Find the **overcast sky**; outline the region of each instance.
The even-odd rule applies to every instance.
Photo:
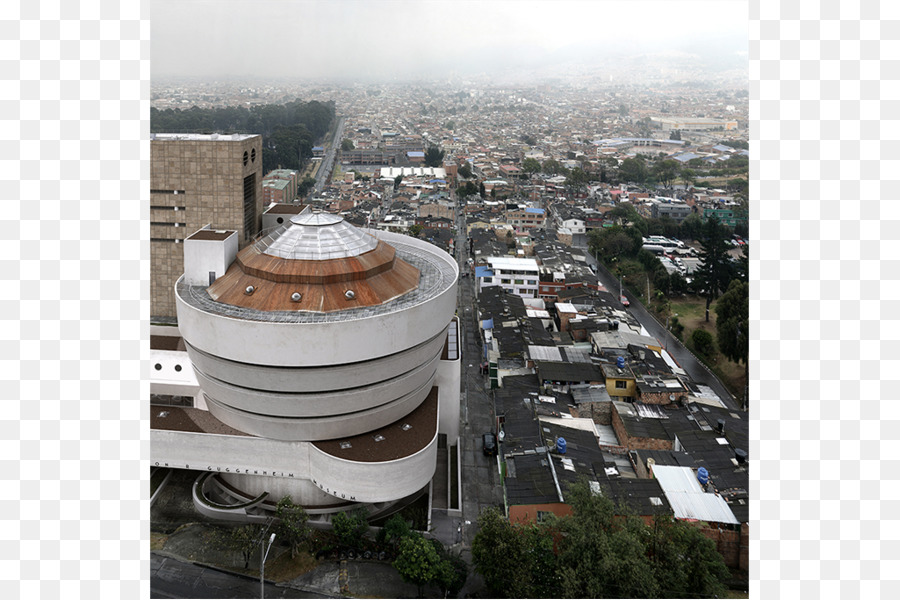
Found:
[[[364,78],[420,76],[433,68],[438,76],[450,68],[460,73],[501,70],[540,61],[590,63],[611,53],[633,52],[637,54],[667,51],[746,53],[748,33],[748,6],[746,1],[712,0],[614,0],[550,1],[494,0],[150,0],[152,77],[195,76],[215,78],[257,76]]]

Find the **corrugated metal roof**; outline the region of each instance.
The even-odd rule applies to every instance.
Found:
[[[659,480],[661,485],[666,492],[681,492],[704,493],[692,469],[688,467],[664,466],[661,465],[653,469],[654,477]]]
[[[704,492],[700,485],[692,468],[686,467],[655,465],[653,469],[653,475],[659,482],[677,518],[684,519],[693,519],[712,522],[738,524],[737,520],[728,505],[722,497],[716,494]]]
[[[665,494],[673,510],[675,517],[681,519],[690,519],[718,523],[739,524],[725,500],[716,494],[708,493],[670,492],[666,490]]]

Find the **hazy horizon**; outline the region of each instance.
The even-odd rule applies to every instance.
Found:
[[[644,0],[620,1],[519,2],[423,1],[346,1],[150,0],[152,80],[181,77],[219,79],[252,78],[353,80],[367,82],[429,77],[510,76],[546,75],[558,69],[593,69],[628,72],[634,60],[652,57],[711,72],[748,70],[749,23],[747,2],[715,0],[671,1]]]

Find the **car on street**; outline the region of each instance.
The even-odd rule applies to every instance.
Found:
[[[625,295],[621,295],[620,297],[620,301],[623,306],[629,306],[630,304],[629,300],[627,299]]]
[[[497,454],[497,446],[496,437],[493,432],[488,432],[483,434],[482,438],[483,442],[483,452],[485,456],[492,456]]]

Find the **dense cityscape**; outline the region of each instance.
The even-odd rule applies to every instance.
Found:
[[[747,380],[748,326],[748,107],[746,81],[730,74],[702,84],[657,66],[658,82],[621,84],[585,77],[534,85],[487,85],[478,81],[416,81],[392,84],[155,82],[152,94],[151,242],[157,257],[153,281],[152,522],[159,591],[179,559],[262,577],[280,593],[428,597],[708,597],[747,593],[749,532]],[[422,295],[428,266],[418,258],[427,246],[453,264],[453,307],[422,313],[437,324],[391,349],[368,338],[366,325],[332,293],[370,306],[367,319],[403,319],[388,328],[396,338],[416,315],[371,295]],[[350,268],[385,244],[397,249],[392,272],[376,266],[351,290],[300,274]],[[391,462],[358,470],[309,458],[310,475],[286,457],[297,451],[339,458],[373,436],[386,440],[350,460],[372,461],[391,447]],[[409,409],[366,408],[364,426],[334,409],[363,391]],[[436,417],[436,429],[411,450],[395,446],[391,427],[418,428]],[[267,340],[275,347],[301,344],[284,358],[234,346],[234,339]],[[418,291],[378,292],[405,279],[401,258],[420,270]],[[339,335],[348,339],[331,362],[303,350]],[[346,363],[362,374],[362,359],[373,373],[348,387],[329,376]],[[253,323],[274,319],[296,322],[284,342],[273,341],[274,328]],[[291,379],[298,369],[321,383],[263,383],[258,377]],[[248,323],[224,340],[211,340],[236,317]],[[216,196],[208,199],[203,172],[217,172]],[[234,177],[213,146],[238,159]],[[208,539],[197,548],[178,551],[189,536]],[[431,291],[429,305],[446,305],[448,295]],[[395,489],[377,482],[384,478],[410,481]],[[291,406],[325,404],[309,414]],[[238,374],[253,362],[261,376]],[[235,200],[220,197],[232,180]]]

